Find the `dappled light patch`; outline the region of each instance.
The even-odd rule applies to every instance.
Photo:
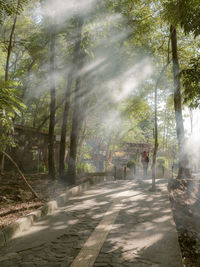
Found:
[[[33,261],[55,262],[63,263],[68,265],[72,264],[77,257],[78,264],[85,261],[95,261],[94,266],[101,262],[108,264],[133,264],[133,266],[140,266],[137,264],[160,264],[160,259],[163,260],[166,256],[161,253],[159,260],[156,256],[152,261],[152,253],[156,251],[159,255],[161,249],[165,251],[165,241],[166,237],[172,230],[174,226],[170,220],[169,207],[163,210],[162,206],[167,197],[159,193],[155,194],[142,190],[149,184],[140,182],[130,181],[118,181],[118,183],[110,183],[96,186],[95,194],[90,190],[83,192],[84,199],[79,195],[70,198],[67,203],[52,215],[36,223],[30,231],[21,235],[25,243],[19,243],[17,236],[15,241],[18,243],[18,258],[28,260],[30,252],[35,256]],[[100,253],[94,252],[101,248]],[[28,243],[30,248],[25,247]],[[175,240],[173,234],[171,238]],[[40,240],[40,236],[45,237]],[[85,250],[81,250],[85,247]]]

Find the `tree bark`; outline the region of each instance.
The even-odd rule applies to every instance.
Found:
[[[68,79],[65,98],[65,105],[63,114],[63,118],[61,132],[60,150],[59,157],[59,176],[62,181],[64,179],[65,165],[65,158],[66,142],[67,126],[69,111],[70,104],[70,100],[72,85],[74,73],[76,65],[78,59],[78,55],[80,50],[81,38],[81,36],[78,36],[78,40],[80,41],[76,42],[74,50],[73,60],[71,69],[68,75]]]
[[[170,31],[171,40],[172,52],[173,67],[174,87],[174,108],[175,110],[176,128],[178,142],[179,158],[179,166],[178,177],[176,178],[183,179],[181,178],[191,177],[187,152],[185,149],[185,142],[184,129],[182,113],[182,107],[181,88],[180,79],[179,75],[180,71],[178,55],[177,42],[176,28],[172,25],[171,24]]]
[[[81,79],[79,76],[76,81],[75,97],[73,114],[72,119],[72,128],[70,138],[70,146],[69,159],[68,166],[67,179],[70,184],[75,184],[76,178],[76,164],[77,152],[78,138],[80,127],[80,122],[79,118],[80,114],[79,98],[78,93],[80,91],[81,85]]]
[[[157,152],[159,144],[158,143],[158,132],[157,115],[157,97],[158,85],[162,77],[170,62],[168,57],[168,61],[167,63],[162,69],[160,74],[158,78],[155,86],[154,97],[154,117],[155,115],[154,124],[154,149],[152,163],[152,187],[153,191],[155,189],[156,173],[156,168]]]
[[[54,137],[55,121],[55,117],[56,97],[56,93],[55,76],[54,78],[55,72],[55,31],[54,27],[51,31],[50,36],[50,83],[50,112],[49,131],[48,150],[48,160],[49,176],[53,179],[55,179],[55,169],[54,150],[54,145],[55,139],[54,141],[55,135]]]
[[[48,114],[43,120],[41,124],[40,124],[37,128],[38,133],[49,119],[50,118],[50,114]],[[60,102],[60,104],[59,102],[55,108],[55,112],[56,112],[58,108],[62,106],[64,102],[64,100],[63,98]]]
[[[7,52],[6,64],[5,69],[5,81],[8,81],[9,66],[10,58],[13,46],[13,37],[15,29],[17,19],[17,15],[18,15],[17,11],[16,10],[16,12],[13,23],[9,39],[8,47]],[[19,5],[20,1],[21,0],[18,0],[17,6],[17,10],[18,10]]]
[[[73,73],[72,68],[68,76],[68,82],[66,94],[65,99],[65,105],[63,114],[63,118],[61,132],[60,148],[59,157],[59,176],[61,180],[64,178],[65,164],[65,157],[66,143],[67,125],[69,112],[70,102],[70,95],[72,83],[72,77]]]
[[[77,75],[75,88],[74,97],[74,104],[72,118],[72,128],[70,138],[70,145],[69,158],[68,165],[67,178],[67,182],[70,184],[75,184],[76,180],[76,163],[77,155],[78,137],[80,129],[81,123],[81,117],[80,104],[81,98],[80,100],[81,82],[81,75],[80,70],[82,69],[83,63],[83,58],[81,50],[82,32],[83,21],[80,17],[77,20],[77,34],[78,51],[77,70]]]
[[[155,87],[154,96],[154,113],[155,117],[154,122],[154,149],[152,163],[152,187],[153,191],[155,189],[156,173],[156,161],[157,157],[158,141],[158,133],[157,116],[157,92],[158,80]]]

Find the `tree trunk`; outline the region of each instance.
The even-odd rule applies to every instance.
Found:
[[[154,113],[155,117],[154,126],[154,149],[152,163],[152,187],[153,191],[155,189],[156,173],[156,160],[157,156],[158,142],[158,134],[157,117],[157,89],[158,81],[155,87],[155,91],[154,94],[155,92],[154,99],[155,97],[154,108]]]
[[[62,179],[64,178],[65,164],[65,158],[66,142],[67,124],[69,112],[70,102],[70,97],[72,84],[74,68],[72,66],[72,68],[69,73],[68,77],[68,81],[66,93],[65,98],[65,104],[64,108],[62,125],[61,132],[60,150],[59,155],[59,175],[60,179]]]
[[[41,124],[37,127],[37,128],[38,133],[49,119],[50,118],[50,114],[48,114],[43,120]],[[59,102],[55,108],[55,113],[58,109],[58,108],[62,106],[64,102],[64,100],[63,98],[60,102],[60,104]]]
[[[176,127],[178,143],[179,155],[179,166],[178,177],[176,178],[183,179],[181,178],[191,177],[191,174],[189,168],[189,164],[187,152],[184,146],[185,142],[184,129],[182,113],[182,108],[181,89],[180,78],[179,76],[180,70],[178,57],[177,44],[176,28],[172,25],[171,24],[170,31],[172,50],[173,69],[174,83],[174,105],[175,111]]]
[[[67,124],[69,112],[70,102],[70,100],[72,85],[74,73],[78,58],[78,56],[80,49],[81,40],[81,36],[78,36],[79,40],[75,45],[73,58],[72,67],[68,75],[66,92],[65,99],[65,105],[63,114],[63,118],[61,132],[60,150],[59,157],[59,175],[60,179],[64,180],[65,164],[65,156],[66,144]]]
[[[165,153],[166,145],[165,147],[166,141],[166,134],[167,130],[165,129],[167,129],[167,125],[165,124],[167,124],[166,120],[168,119],[166,119],[167,113],[167,109],[165,109],[164,118],[164,123],[163,138],[163,150]]]
[[[78,94],[80,90],[81,86],[81,79],[79,76],[76,81],[75,95],[74,106],[73,114],[72,119],[72,127],[70,139],[70,146],[69,159],[68,166],[67,179],[70,184],[75,184],[76,178],[76,164],[77,152],[78,138],[80,127],[80,117],[79,119],[80,113],[80,107],[79,102],[80,100]]]
[[[54,151],[54,141],[55,135],[54,137],[55,121],[55,113],[56,99],[56,95],[55,90],[56,92],[55,83],[55,76],[54,78],[55,72],[55,29],[52,29],[51,33],[50,34],[50,79],[50,112],[49,131],[48,150],[48,160],[49,176],[53,179],[55,179],[55,170]]]
[[[77,25],[78,27],[77,32],[78,32],[77,36],[78,50],[77,71],[77,75],[75,88],[74,97],[74,104],[72,118],[72,128],[70,138],[70,146],[69,157],[68,166],[67,179],[68,183],[73,184],[75,184],[76,180],[76,163],[77,153],[78,139],[78,135],[80,130],[81,122],[81,117],[82,119],[80,108],[80,104],[81,98],[80,100],[81,82],[81,75],[80,70],[82,69],[83,63],[83,58],[81,50],[82,32],[83,21],[80,17],[77,20]]]
[[[13,37],[15,29],[17,19],[17,15],[18,15],[17,11],[16,10],[16,12],[13,23],[10,35],[9,40],[7,51],[6,65],[5,68],[5,81],[8,81],[8,77],[9,69],[10,58],[13,46]],[[17,9],[18,10],[20,2],[20,0],[18,0],[17,5]]]
[[[158,85],[162,77],[170,62],[168,57],[168,59],[167,64],[163,67],[160,74],[158,78],[155,86],[154,97],[154,113],[155,117],[154,124],[154,149],[152,163],[152,187],[153,191],[155,189],[156,173],[156,162],[157,158],[158,142],[158,132],[157,115],[157,95]]]

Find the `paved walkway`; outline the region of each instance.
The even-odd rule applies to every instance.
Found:
[[[46,267],[68,266],[75,267],[88,267],[92,266],[97,267],[145,267],[149,266],[156,267],[162,266],[171,267],[177,267],[182,266],[181,256],[167,192],[167,185],[165,180],[158,180],[158,190],[154,193],[149,191],[150,185],[150,180],[129,180],[105,183],[94,187],[78,196],[71,198],[66,205],[60,208],[52,215],[38,222],[28,231],[23,233],[23,236],[18,236],[10,246],[0,251],[0,267],[12,266],[29,267],[35,266]]]

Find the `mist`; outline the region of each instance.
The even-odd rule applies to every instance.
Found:
[[[153,122],[154,88],[159,70],[160,59],[154,57],[148,47],[139,43],[143,37],[138,34],[137,23],[129,25],[128,19],[124,14],[110,9],[104,1],[100,2],[93,0],[89,1],[44,1],[35,5],[32,9],[28,8],[24,14],[30,17],[34,26],[33,31],[27,32],[27,48],[26,53],[27,61],[35,60],[35,64],[29,73],[28,83],[24,99],[28,108],[24,113],[30,118],[32,112],[35,108],[39,109],[34,114],[35,127],[40,126],[40,121],[44,120],[49,112],[50,90],[52,78],[54,80],[56,93],[56,124],[55,128],[56,134],[60,135],[66,91],[72,70],[73,70],[70,97],[69,121],[67,125],[68,132],[67,140],[69,140],[74,101],[78,96],[79,107],[78,119],[81,123],[81,134],[85,133],[83,125],[89,133],[84,140],[95,138],[104,139],[106,144],[113,136],[113,146],[119,147],[125,142],[153,142]],[[145,113],[138,117],[136,109],[143,105],[133,105],[136,98],[144,101],[149,113]],[[54,38],[54,71],[50,67],[50,59],[52,55],[50,51],[50,41]],[[80,40],[81,35],[81,47],[79,56],[75,59],[74,51]],[[76,82],[80,77],[80,90],[76,92]],[[32,127],[32,119],[27,119],[26,123]],[[77,58],[82,60],[80,67]],[[47,129],[48,123],[47,119],[45,126]],[[145,132],[149,126],[149,133]],[[161,86],[165,87],[164,81]],[[165,108],[161,106],[160,111]]]
[[[80,99],[82,103],[88,102],[91,97],[95,97],[95,103],[89,105],[86,112],[87,117],[95,113],[100,124],[104,124],[108,117],[105,113],[109,114],[110,127],[114,130],[116,121],[118,121],[118,126],[123,120],[119,110],[116,117],[116,110],[113,111],[112,105],[115,105],[134,95],[139,87],[146,79],[150,77],[153,71],[152,60],[148,54],[139,54],[137,50],[131,54],[129,52],[124,44],[134,30],[125,27],[125,21],[121,14],[106,13],[102,8],[97,9],[97,2],[93,0],[77,2],[78,1],[45,1],[40,8],[37,5],[37,11],[41,9],[41,19],[40,23],[44,23],[44,20],[48,19],[46,23],[51,25],[55,25],[57,29],[64,28],[68,29],[68,25],[72,23],[71,21],[74,16],[82,16],[84,21],[83,31],[82,29],[83,38],[91,40],[91,44],[86,52],[83,67],[75,75],[74,80],[80,74],[83,78],[83,83],[85,88],[80,94]],[[77,42],[77,35],[75,26],[69,26],[68,34],[64,35],[58,31],[57,35],[56,48],[55,69],[54,73],[49,72],[48,54],[44,62],[39,68],[46,75],[39,77],[33,73],[31,76],[32,81],[30,89],[26,96],[29,101],[33,98],[40,98],[48,94],[49,82],[49,77],[54,76],[56,87],[56,93],[59,98],[62,98],[66,87],[68,73],[72,67],[72,58],[70,54],[66,53],[64,57],[60,57],[61,51],[66,49],[70,50]],[[99,16],[93,16],[96,12]],[[37,85],[34,89],[34,84]]]

